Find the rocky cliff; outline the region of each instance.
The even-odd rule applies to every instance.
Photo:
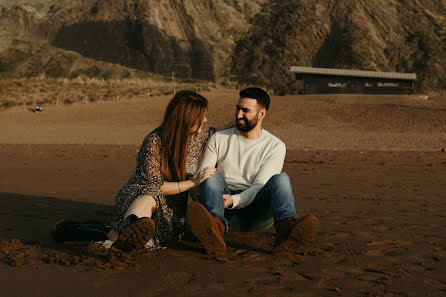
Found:
[[[374,71],[415,72],[418,76],[417,87],[419,91],[446,89],[446,2],[427,0],[422,1],[412,0],[389,1],[377,0],[332,0],[320,1],[302,0],[300,1],[270,1],[255,18],[251,19],[251,30],[238,42],[233,57],[233,71],[239,79],[246,79],[250,82],[264,84],[283,91],[289,91],[297,88],[293,75],[285,70],[291,65],[370,70]]]
[[[39,48],[40,57],[44,59],[46,50],[52,57],[51,71],[44,70],[49,76],[77,75],[71,68],[83,57],[146,72],[155,73],[170,77],[173,72],[176,77],[215,81],[229,80],[265,86],[280,93],[296,92],[299,86],[289,69],[293,65],[401,72],[416,72],[419,78],[417,82],[418,91],[429,92],[444,92],[446,86],[446,2],[436,0],[315,0],[150,0],[88,0],[65,1],[34,0],[29,4],[11,5],[11,0],[0,0],[0,34],[2,42],[0,49],[0,71],[14,73],[13,69],[20,69],[20,75],[39,72],[45,63],[36,61],[37,57],[30,48]]]
[[[230,58],[236,42],[249,28],[248,20],[260,10],[260,6],[264,1],[253,0],[236,1],[219,0],[203,1],[167,0],[163,1],[121,0],[110,1],[106,0],[94,1],[55,2],[41,1],[46,4],[38,12],[35,5],[26,4],[0,7],[0,23],[5,30],[38,37],[54,47],[76,52],[85,57],[118,64],[164,75],[196,79],[213,81],[227,76],[231,69]]]

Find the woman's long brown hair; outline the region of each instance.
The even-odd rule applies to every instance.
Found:
[[[161,147],[161,158],[160,162],[162,174],[167,181],[181,181],[186,179],[186,164],[187,150],[192,128],[196,124],[200,125],[206,115],[208,103],[206,98],[192,91],[180,91],[173,97],[167,106],[163,121],[160,127]]]

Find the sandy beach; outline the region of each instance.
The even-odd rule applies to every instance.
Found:
[[[145,136],[159,124],[170,96],[139,98],[44,106],[42,113],[32,113],[24,107],[17,106],[0,112],[0,268],[1,296],[316,296],[446,296],[446,153],[441,151],[446,145],[446,97],[438,97],[425,100],[417,96],[327,95],[307,96],[272,96],[272,103],[264,128],[283,139],[288,149],[284,167],[292,182],[298,215],[313,214],[320,219],[320,231],[314,243],[293,253],[282,255],[273,254],[274,229],[249,233],[229,233],[226,238],[228,249],[226,257],[208,257],[198,243],[185,240],[178,243],[178,247],[154,251],[143,250],[132,253],[119,261],[110,261],[105,248],[95,243],[56,243],[50,240],[50,227],[60,219],[86,220],[91,218],[108,223],[117,192],[134,171],[138,149]],[[208,124],[217,125],[232,119],[237,95],[237,91],[219,88],[203,93],[209,100]]]

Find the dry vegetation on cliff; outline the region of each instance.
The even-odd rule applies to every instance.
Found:
[[[133,99],[137,98],[148,99],[155,96],[166,95],[170,95],[177,91],[186,89],[193,90],[200,92],[208,90],[216,85],[212,83],[198,82],[172,81],[168,82],[161,79],[144,78],[111,79],[91,78],[84,76],[80,76],[73,79],[63,78],[48,78],[43,75],[33,78],[24,78],[6,79],[0,80],[0,111],[15,106],[21,106],[26,109],[34,108],[35,105],[44,105],[51,104],[64,105],[79,102],[85,103],[99,101],[116,101]]]

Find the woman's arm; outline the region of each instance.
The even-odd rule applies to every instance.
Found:
[[[166,197],[167,196],[178,194],[189,190],[195,187],[193,180],[185,180],[187,181],[175,182],[165,182],[160,188],[160,189]]]
[[[165,196],[175,195],[187,191],[200,185],[203,181],[217,172],[217,169],[214,167],[206,167],[201,170],[193,179],[177,182],[164,182],[160,189]]]

